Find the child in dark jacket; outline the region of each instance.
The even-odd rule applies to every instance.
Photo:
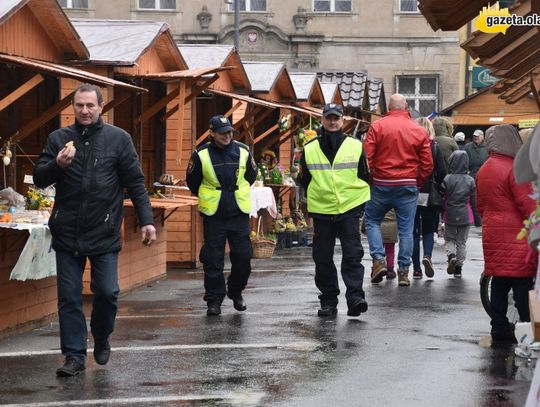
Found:
[[[446,175],[441,185],[442,192],[445,196],[445,213],[444,217],[445,227],[444,237],[447,257],[448,255],[447,273],[453,275],[457,278],[461,277],[463,264],[466,258],[466,242],[468,238],[470,224],[474,222],[474,218],[471,208],[471,204],[475,206],[475,192],[476,188],[474,179],[468,173],[468,156],[466,152],[461,150],[457,150],[450,155],[448,163],[448,175]]]

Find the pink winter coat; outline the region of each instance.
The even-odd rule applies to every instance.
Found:
[[[513,157],[499,154],[491,153],[488,159],[477,173],[477,207],[482,218],[482,238],[485,268],[484,273],[489,276],[506,277],[535,277],[538,256],[531,256],[529,261],[525,262],[529,249],[527,239],[517,240],[516,237],[523,226],[523,220],[527,218],[535,208],[535,201],[528,196],[533,193],[530,184],[517,185],[513,173]]]

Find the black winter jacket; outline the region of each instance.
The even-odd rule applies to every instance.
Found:
[[[121,226],[123,215],[124,188],[126,188],[135,208],[141,226],[153,224],[153,216],[138,157],[130,135],[120,128],[104,123],[101,118],[92,126],[83,126],[78,123],[55,131],[50,134],[34,170],[34,182],[36,186],[43,188],[55,183],[56,189],[55,204],[48,224],[53,238],[53,248],[58,251],[67,251],[77,255],[85,256],[116,252],[121,249]],[[73,141],[77,152],[72,162],[67,168],[62,168],[56,164],[56,156],[68,141]]]

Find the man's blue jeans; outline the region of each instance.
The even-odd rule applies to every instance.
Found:
[[[408,269],[411,263],[411,258],[413,250],[413,229],[418,197],[418,191],[416,187],[406,186],[371,186],[371,199],[366,203],[365,212],[365,224],[371,257],[378,260],[385,258],[385,252],[382,238],[380,225],[385,215],[390,209],[394,208],[396,213],[399,237],[398,267],[402,269]]]
[[[82,279],[87,257],[83,256],[77,257],[68,252],[56,251],[57,271],[58,310],[59,314],[61,348],[63,356],[74,356],[84,362],[87,351],[87,327],[85,317],[83,312]],[[118,296],[119,292],[117,267],[118,263],[118,252],[92,256],[88,256],[91,266],[91,289],[94,294],[94,298],[90,326],[94,340],[106,340],[113,331],[118,305]]]

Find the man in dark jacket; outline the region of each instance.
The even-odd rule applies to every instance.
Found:
[[[482,130],[478,129],[473,132],[473,140],[465,145],[464,149],[468,155],[469,161],[469,175],[474,179],[477,173],[480,168],[488,158],[488,152],[484,143],[484,134]]]
[[[207,303],[207,315],[216,316],[221,314],[221,304],[226,294],[233,302],[234,308],[239,311],[247,310],[246,304],[242,296],[242,292],[246,285],[251,272],[252,247],[250,237],[249,215],[251,207],[251,191],[250,186],[255,181],[257,174],[257,167],[246,145],[233,140],[233,128],[229,120],[223,116],[213,116],[210,121],[210,133],[213,140],[197,149],[192,155],[188,166],[186,180],[191,192],[199,198],[198,207],[203,217],[204,235],[204,243],[200,253],[200,259],[204,267],[204,278],[205,294],[204,299]],[[230,248],[231,271],[226,288],[223,272],[226,240]]]
[[[364,203],[370,199],[369,184],[369,173],[361,142],[354,138],[346,136],[343,132],[343,107],[337,104],[326,104],[323,110],[322,126],[319,136],[306,144],[300,162],[299,182],[307,190],[308,212],[314,221],[313,254],[315,265],[315,283],[320,292],[319,298],[321,307],[318,311],[319,317],[331,317],[337,314],[338,297],[340,293],[336,268],[333,259],[336,236],[340,239],[342,250],[341,272],[346,288],[346,297],[349,316],[358,316],[368,308],[363,287],[364,268],[361,262],[364,253],[360,238],[359,221],[363,211]]]
[[[156,239],[156,231],[153,225],[153,217],[138,157],[129,134],[117,127],[104,123],[100,115],[104,105],[102,94],[97,86],[84,84],[76,89],[73,99],[73,106],[76,122],[72,125],[55,131],[50,134],[34,170],[34,184],[42,189],[55,183],[56,189],[55,203],[49,222],[53,247],[56,251],[59,318],[62,354],[66,357],[64,365],[55,372],[59,376],[73,376],[84,371],[87,348],[87,331],[82,298],[82,278],[87,258],[91,266],[91,288],[94,294],[94,299],[90,325],[94,341],[94,358],[98,364],[107,364],[110,354],[109,336],[113,332],[118,303],[119,290],[117,268],[119,252],[121,248],[121,226],[123,218],[124,187],[126,188],[135,208],[141,227],[142,242],[148,245]]]

